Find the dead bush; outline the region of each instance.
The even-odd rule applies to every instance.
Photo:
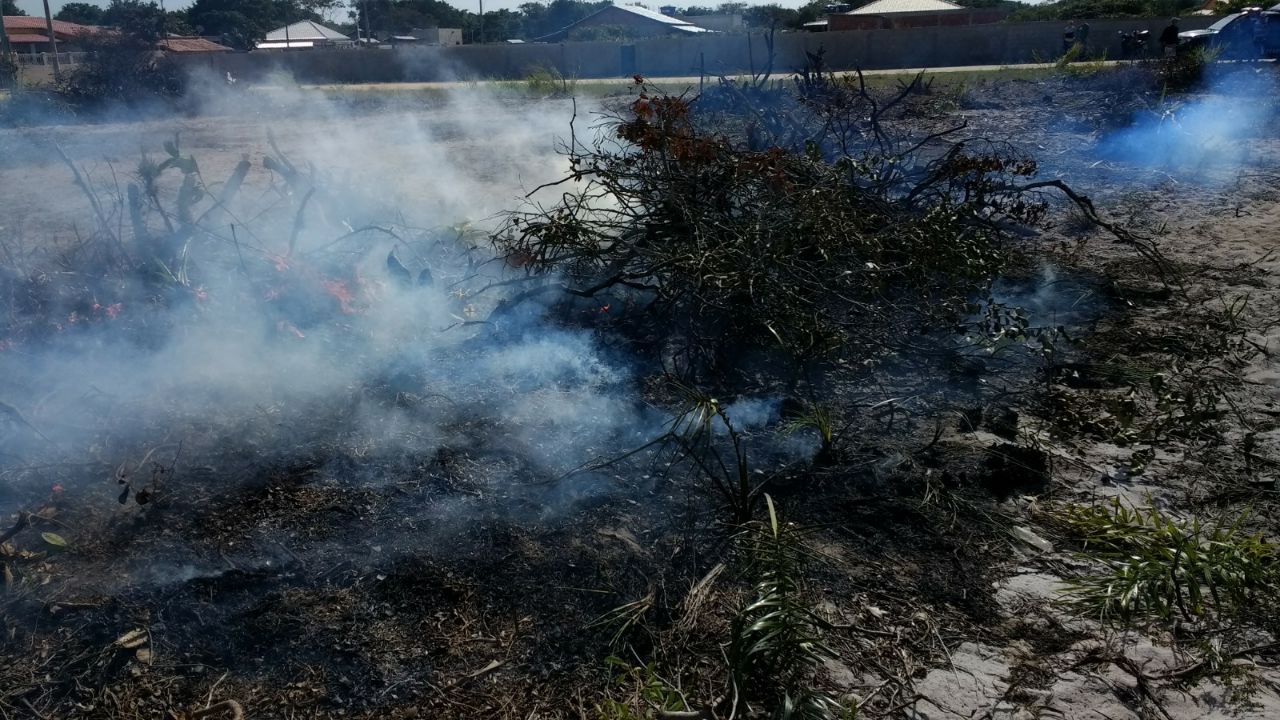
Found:
[[[613,135],[588,147],[575,142],[570,153],[571,170],[560,203],[513,214],[498,246],[524,276],[512,281],[526,287],[503,307],[555,291],[632,311],[622,320],[650,328],[651,347],[678,345],[685,357],[677,371],[696,374],[732,366],[733,357],[752,350],[782,351],[793,369],[817,358],[836,356],[871,365],[894,354],[927,352],[925,337],[966,325],[978,307],[988,304],[990,284],[1012,252],[1024,246],[1020,230],[1044,222],[1053,190],[1064,192],[1095,220],[1091,205],[1057,181],[1036,181],[1037,163],[1011,146],[965,135],[963,124],[921,115],[917,102],[919,79],[887,94],[870,90],[863,81],[813,73],[798,77],[793,89],[724,81],[699,97],[665,95],[638,83],[638,97],[612,120]]]
[[[80,105],[95,105],[110,102],[136,103],[148,100],[173,98],[183,94],[184,78],[178,67],[157,49],[154,38],[147,34],[123,32],[103,35],[86,42],[86,49],[89,53],[88,60],[76,66],[63,78],[58,87],[59,93],[70,102]]]

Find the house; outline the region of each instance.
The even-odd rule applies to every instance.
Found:
[[[193,54],[224,53],[235,52],[231,48],[205,38],[171,35],[158,41],[157,45],[165,52],[184,55]]]
[[[13,52],[35,54],[51,52],[46,21],[42,17],[4,16],[4,24]],[[83,43],[90,36],[107,36],[116,31],[112,29],[54,20],[53,25],[57,49],[61,53],[84,51]],[[204,38],[171,35],[157,42],[158,48],[173,53],[211,53],[234,52],[229,48]]]
[[[338,31],[309,20],[304,20],[268,32],[263,41],[256,44],[255,49],[262,50],[310,49],[319,47],[352,46],[356,42]]]
[[[13,52],[34,54],[52,52],[46,21],[43,17],[13,16],[3,16],[3,24]],[[87,36],[99,32],[100,28],[61,21],[53,20],[53,32],[59,52],[75,52],[81,50],[79,42]]]
[[[738,32],[745,32],[747,28],[744,15],[740,13],[718,13],[703,15],[686,16],[679,13],[675,6],[666,6],[659,8],[662,14],[712,31],[733,33]]]
[[[846,12],[829,13],[825,20],[808,23],[804,27],[811,31],[839,31],[986,24],[999,22],[1009,15],[1007,11],[994,8],[970,9],[946,0],[875,0],[868,4]]]
[[[688,21],[636,6],[613,5],[596,12],[563,29],[533,40],[537,42],[561,42],[567,39],[588,38],[613,35],[629,37],[692,36],[714,31],[695,25]]]
[[[456,46],[462,44],[462,30],[458,28],[448,28],[432,27],[430,28],[413,28],[409,34],[416,40],[418,44],[440,46]]]

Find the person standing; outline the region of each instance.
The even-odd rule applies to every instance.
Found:
[[[1260,13],[1256,13],[1253,26],[1253,34],[1254,56],[1249,59],[1257,60],[1261,60],[1266,57],[1267,48],[1268,24],[1270,21],[1270,16]]]
[[[1170,25],[1163,30],[1159,38],[1160,43],[1166,57],[1171,57],[1176,56],[1178,42],[1179,28],[1179,18],[1175,17],[1170,20]]]
[[[1076,32],[1076,40],[1080,47],[1080,54],[1082,57],[1086,55],[1088,50],[1088,39],[1090,27],[1087,23],[1081,23]]]

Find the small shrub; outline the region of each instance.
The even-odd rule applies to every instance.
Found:
[[[816,460],[819,464],[834,461],[836,453],[836,443],[841,429],[837,426],[839,419],[834,409],[830,406],[817,404],[809,404],[788,420],[781,430],[789,434],[809,430],[816,432],[821,443]]]
[[[544,67],[538,67],[529,72],[525,79],[526,88],[532,93],[546,96],[565,97],[573,95],[576,89],[576,79],[566,77],[554,68]]]
[[[712,490],[724,501],[732,522],[741,524],[751,521],[754,508],[764,487],[764,481],[753,477],[744,439],[719,401],[694,388],[677,384],[672,387],[683,404],[665,436],[665,441],[676,449],[677,454],[671,466],[687,463],[708,482]],[[722,434],[727,435],[729,447],[723,449],[717,437]]]
[[[1075,62],[1080,59],[1083,53],[1083,46],[1077,43],[1072,45],[1064,54],[1057,59],[1055,63],[1056,69],[1065,71],[1069,67],[1071,63]]]
[[[1204,524],[1198,519],[1180,520],[1156,508],[1130,508],[1117,499],[1108,504],[1068,508],[1057,515],[1056,520],[1083,542],[1082,555],[1101,562],[1105,571],[1073,581],[1069,586],[1070,602],[1090,616],[1127,623],[1142,619],[1183,620],[1238,614],[1265,597],[1274,597],[1280,575],[1275,546],[1242,530],[1247,514],[1230,523]]]
[[[726,688],[714,699],[700,705],[690,700],[674,682],[659,675],[653,664],[637,665],[612,657],[607,661],[614,671],[615,691],[595,709],[600,720],[654,720],[666,717],[771,717],[789,720],[853,720],[857,710],[812,687],[819,665],[836,654],[822,639],[829,625],[816,614],[804,598],[800,580],[809,556],[796,527],[781,520],[771,497],[764,495],[768,520],[750,524],[740,538],[753,585],[745,603],[734,615],[725,655]],[[755,714],[763,707],[767,715]]]
[[[595,707],[599,720],[650,720],[671,714],[690,712],[688,703],[678,688],[673,686],[661,677],[652,663],[641,666],[627,662],[615,656],[610,656],[606,662],[614,674],[614,681],[620,692],[627,696],[622,700],[607,698]]]
[[[1197,47],[1166,59],[1161,63],[1157,72],[1157,78],[1164,91],[1181,91],[1193,88],[1201,84],[1209,67],[1217,58],[1220,53],[1217,49]]]
[[[765,495],[769,520],[752,529],[748,537],[750,558],[757,575],[752,599],[740,611],[734,621],[728,655],[731,685],[729,696],[735,699],[734,714],[745,711],[748,697],[771,697],[777,716],[802,720],[833,720],[844,715],[845,709],[834,699],[811,688],[812,680],[818,666],[835,654],[823,641],[824,623],[803,600],[799,581],[806,556],[795,527],[781,521],[771,498]]]
[[[158,50],[152,37],[144,33],[116,33],[94,38],[85,44],[90,54],[88,60],[65,74],[58,87],[59,93],[69,101],[81,105],[98,105],[112,100],[130,104],[151,99],[173,98],[181,95],[184,89],[184,76],[162,51]]]

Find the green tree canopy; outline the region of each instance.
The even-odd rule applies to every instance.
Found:
[[[54,19],[86,25],[101,25],[104,13],[104,8],[93,4],[81,2],[73,2],[65,5],[54,15]]]
[[[185,12],[187,21],[196,34],[220,36],[225,44],[246,49],[251,47],[269,32],[281,26],[305,20],[323,21],[323,12],[338,6],[336,0],[196,0]]]
[[[126,30],[140,38],[153,40],[158,39],[166,32],[165,13],[156,2],[145,2],[141,0],[111,0],[110,4],[103,10],[99,20],[99,24]]]
[[[474,17],[474,13],[460,10],[441,0],[365,0],[355,4],[354,18],[361,29],[369,28],[375,35],[390,34],[404,34],[417,27],[443,27],[466,28],[468,15]],[[365,16],[366,10],[368,14],[367,23]]]
[[[0,14],[10,16],[24,16],[27,14],[24,11],[17,7],[16,0],[0,0]]]
[[[774,28],[781,29],[799,27],[799,12],[795,9],[785,8],[777,4],[767,4],[747,8],[743,13],[744,20],[748,27],[757,28]]]
[[[532,39],[558,31],[612,4],[609,0],[590,2],[579,0],[553,0],[549,3],[527,2],[515,10],[501,10],[485,12],[483,20],[483,38],[480,37],[481,24],[479,14],[468,10],[461,10],[442,0],[366,0],[356,4],[349,14],[353,24],[358,24],[362,32],[366,29],[365,14],[368,13],[368,26],[376,36],[406,33],[415,28],[428,27],[450,27],[463,29],[464,42],[492,42],[515,38]]]
[[[1148,17],[1161,17],[1181,14],[1202,4],[1199,0],[1061,0],[1055,2],[1032,6],[1024,5],[1012,13],[1011,20],[1075,20],[1103,18]]]
[[[585,2],[581,0],[555,0],[545,5],[537,3],[526,3],[520,7],[526,16],[523,31],[523,38],[530,39],[540,37],[560,30],[611,5],[608,0],[601,2]]]

